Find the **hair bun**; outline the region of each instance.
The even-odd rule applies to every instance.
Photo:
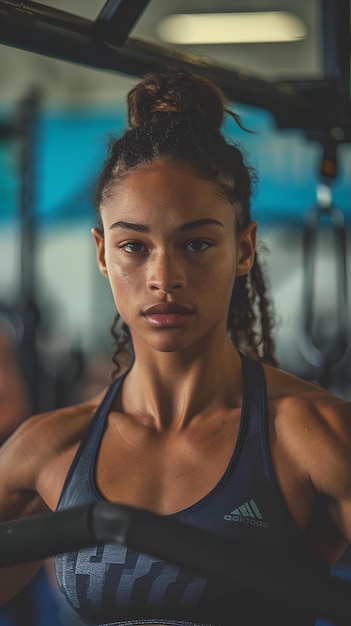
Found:
[[[154,122],[158,122],[165,119],[165,113],[171,119],[177,120],[186,119],[195,125],[211,130],[219,130],[223,121],[225,109],[225,101],[224,96],[220,89],[208,79],[199,75],[192,74],[186,71],[171,68],[162,73],[149,74],[128,93],[128,121],[131,128],[139,127]]]

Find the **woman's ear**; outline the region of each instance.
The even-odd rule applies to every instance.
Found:
[[[108,274],[106,265],[105,252],[105,243],[104,234],[102,230],[96,227],[94,227],[91,231],[93,237],[95,242],[97,257],[97,261],[100,272],[108,279]]]
[[[252,220],[241,233],[239,233],[237,240],[237,264],[236,275],[237,277],[245,275],[249,273],[253,265],[255,259],[256,245],[257,223]]]

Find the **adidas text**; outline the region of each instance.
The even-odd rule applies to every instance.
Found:
[[[268,522],[264,522],[263,520],[258,520],[240,516],[234,515],[225,515],[224,518],[225,520],[230,521],[241,523],[248,525],[256,526],[265,528],[268,527]]]
[[[246,502],[234,509],[231,513],[224,516],[224,520],[248,525],[266,528],[268,526],[268,522],[264,521],[261,512],[258,507],[254,499],[252,499],[248,502]]]

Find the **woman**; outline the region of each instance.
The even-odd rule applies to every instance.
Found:
[[[250,218],[250,173],[238,148],[227,143],[220,132],[225,110],[223,94],[208,80],[172,69],[162,74],[146,77],[128,96],[130,130],[113,145],[99,180],[96,196],[101,226],[93,229],[99,269],[109,280],[120,319],[116,363],[124,355],[130,337],[133,355],[129,366],[110,386],[104,398],[29,419],[4,448],[0,458],[2,521],[49,510],[53,511],[97,500],[120,502],[150,510],[240,541],[278,576],[291,576],[293,585],[302,575],[319,578],[338,558],[351,538],[351,441],[350,404],[313,385],[278,370],[270,332],[271,324],[263,281],[255,251],[256,225]],[[277,624],[314,624],[315,615],[300,616],[300,607],[282,607],[251,596],[248,588],[237,592],[149,556],[111,544],[56,557],[59,587],[79,616],[96,624],[140,623]],[[3,600],[17,592],[33,574],[33,565],[2,572],[1,591]]]

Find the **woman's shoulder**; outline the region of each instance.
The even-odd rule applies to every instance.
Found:
[[[278,441],[282,442],[284,448],[294,455],[294,449],[298,457],[308,462],[314,458],[322,463],[327,454],[330,459],[345,456],[351,459],[351,403],[345,399],[337,397],[327,390],[315,384],[280,370],[268,366],[264,366],[266,378],[270,425]]]
[[[332,411],[350,414],[351,408],[351,403],[345,399],[338,397],[326,389],[313,382],[305,380],[283,370],[268,365],[264,365],[268,401],[276,404],[287,409],[290,407],[295,410],[298,408],[312,411],[327,415]]]
[[[9,477],[3,483],[3,488],[15,492],[28,490],[39,493],[44,501],[50,508],[54,508],[50,501],[54,499],[53,491],[59,488],[70,464],[86,430],[100,403],[104,393],[102,392],[96,396],[82,403],[35,415],[26,419],[21,425],[7,440],[0,449],[0,475]]]
[[[51,445],[58,446],[78,435],[81,431],[85,429],[97,409],[103,398],[104,393],[102,392],[94,397],[83,402],[53,410],[36,414],[26,419],[7,441],[5,445],[25,445],[30,442],[35,447],[40,446],[44,438],[49,438]]]

